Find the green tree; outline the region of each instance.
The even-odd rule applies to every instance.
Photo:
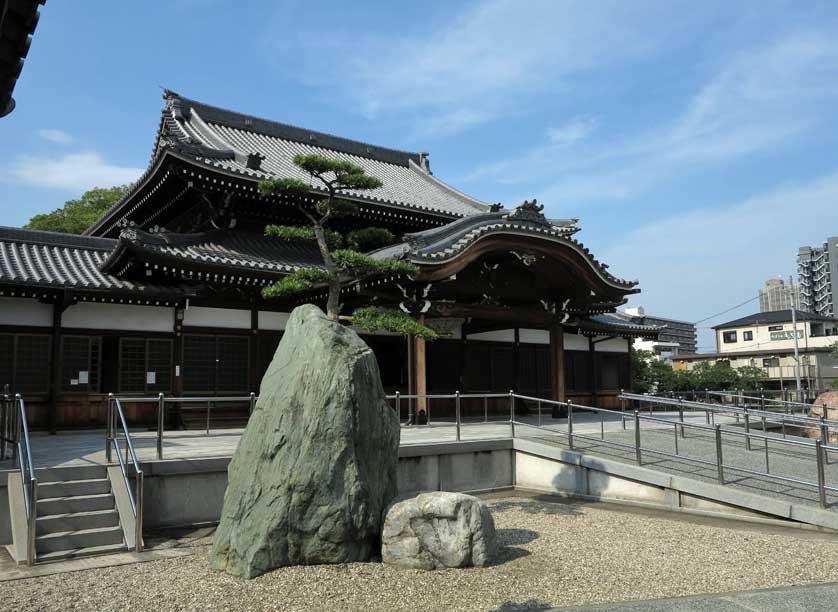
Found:
[[[85,192],[79,199],[69,200],[61,207],[50,212],[33,216],[24,227],[31,229],[66,233],[81,234],[97,220],[118,200],[128,191],[128,185],[105,188],[95,188]]]
[[[739,378],[738,383],[738,387],[741,389],[754,391],[762,389],[763,382],[767,377],[767,373],[763,369],[753,366],[746,366],[742,367],[736,368],[736,372]]]
[[[373,275],[391,273],[410,275],[418,272],[418,267],[410,263],[397,260],[377,260],[361,252],[391,243],[395,238],[389,231],[381,228],[365,228],[348,233],[346,238],[326,227],[327,222],[353,214],[358,207],[345,197],[347,191],[368,191],[384,185],[380,179],[366,174],[362,167],[352,163],[315,155],[296,155],[293,161],[300,168],[309,174],[311,182],[326,194],[311,207],[298,203],[298,209],[309,222],[309,227],[271,225],[265,228],[265,234],[283,240],[310,240],[316,243],[322,257],[325,269],[300,269],[288,275],[278,282],[263,289],[263,296],[270,298],[284,297],[324,285],[328,290],[326,314],[332,321],[340,318],[339,300],[341,288],[352,282]],[[416,321],[407,314],[395,308],[367,307],[355,311],[352,321],[355,325],[370,332],[379,329],[431,338],[437,337],[434,331]],[[259,188],[261,195],[280,195],[292,201],[301,202],[310,197],[313,189],[309,183],[298,179],[279,178],[260,181]],[[345,242],[350,248],[340,248]]]

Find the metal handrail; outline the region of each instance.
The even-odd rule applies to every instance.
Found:
[[[433,399],[455,399],[455,415],[454,424],[456,431],[456,441],[461,441],[461,427],[462,423],[461,410],[461,399],[484,399],[484,420],[481,424],[488,424],[488,399],[509,399],[510,418],[500,422],[510,424],[514,437],[514,393],[511,389],[508,393],[463,393],[456,391],[452,394],[401,394],[398,390],[393,394],[385,395],[386,400],[395,400],[395,409],[400,418],[400,400]],[[431,418],[430,401],[424,407],[426,420],[424,426],[431,426]],[[423,426],[413,423],[412,404],[408,406],[408,426]],[[493,421],[492,424],[498,424],[499,421]],[[540,420],[540,403],[539,405],[539,422]]]
[[[25,404],[20,394],[15,394],[14,403],[17,407],[17,422],[16,451],[15,456],[20,472],[27,522],[27,556],[26,561],[28,565],[33,565],[36,560],[36,550],[35,546],[37,511],[37,479],[32,458]]]
[[[809,409],[815,404],[802,402],[797,402],[790,400],[782,400],[766,397],[762,395],[759,397],[748,395],[738,392],[705,391],[705,394],[717,396],[725,396],[729,395],[740,398],[742,400],[751,400],[757,403],[778,403],[787,406],[795,406]]]
[[[117,459],[126,488],[132,512],[135,519],[135,550],[140,553],[143,549],[142,531],[143,517],[143,471],[137,458],[121,405],[121,399],[109,393],[107,415],[106,450],[106,456],[108,463],[112,463],[112,446],[116,451]],[[135,491],[132,492],[126,466],[129,455],[135,471]],[[123,460],[119,443],[117,425],[121,428],[123,437],[125,441],[125,460]]]
[[[683,422],[683,412],[679,421],[641,415],[638,409],[631,414],[635,425],[635,445],[605,439],[603,430],[600,438],[579,434],[573,432],[573,408],[605,414],[613,414],[621,417],[625,428],[626,412],[558,401],[542,399],[543,403],[567,406],[568,412],[568,428],[566,433],[569,447],[573,449],[573,439],[586,439],[619,447],[635,449],[637,465],[642,465],[642,456],[643,452],[680,459],[717,467],[719,484],[726,484],[724,474],[725,469],[772,479],[817,488],[820,506],[827,507],[826,491],[838,492],[838,486],[830,486],[826,484],[824,470],[828,451],[838,451],[838,446],[830,446],[825,439],[812,442],[788,439],[736,430],[722,430],[720,423],[713,426]],[[814,450],[818,482],[813,482],[770,473],[768,443],[807,448]],[[723,458],[721,438],[723,434],[744,437],[748,443],[753,439],[762,440],[765,448],[766,472],[725,464]],[[679,453],[677,444],[679,427],[682,435],[685,428],[712,432],[716,440],[716,461],[711,461]],[[643,420],[673,425],[675,429],[675,454],[656,449],[646,448],[641,445],[640,424]],[[520,425],[545,429],[541,427],[525,423]],[[514,395],[524,399],[534,399],[526,396]],[[559,433],[554,429],[546,429],[554,434]]]
[[[655,396],[627,393],[623,393],[617,397],[621,399],[674,406],[680,406],[718,413],[723,413],[753,416],[764,418],[766,422],[782,423],[787,421],[791,424],[811,424],[813,428],[819,428],[824,425],[838,428],[838,420],[831,420],[821,417],[813,417],[801,415],[790,414],[774,411],[743,407],[738,405],[716,404],[685,400],[676,400]]]

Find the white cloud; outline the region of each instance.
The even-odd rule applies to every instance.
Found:
[[[548,139],[552,144],[568,145],[587,138],[597,127],[597,120],[592,117],[578,117],[560,126],[548,128],[547,133]]]
[[[727,59],[696,91],[675,116],[616,139],[587,143],[582,151],[552,144],[534,147],[520,156],[501,160],[476,169],[466,177],[467,182],[501,176],[528,177],[532,191],[549,204],[555,202],[578,204],[588,201],[618,201],[640,196],[667,178],[694,170],[697,165],[721,164],[755,155],[784,151],[834,119],[834,106],[838,101],[838,46],[831,37],[815,32],[808,31],[791,33]]]
[[[475,125],[485,122],[493,117],[492,113],[486,111],[462,109],[453,112],[434,115],[416,120],[417,126],[414,132],[414,137],[427,138],[443,135],[448,135],[461,132]]]
[[[808,183],[788,186],[737,202],[702,208],[654,222],[630,232],[601,254],[614,273],[640,277],[642,293],[631,301],[646,305],[648,312],[691,320],[699,320],[757,295],[758,289],[767,278],[795,273],[796,252],[799,246],[822,243],[827,228],[838,227],[838,171]],[[712,325],[758,309],[758,304],[751,304],[739,313],[733,313],[704,324]],[[706,331],[700,343],[706,346],[710,340]]]
[[[291,52],[303,68],[298,72],[307,84],[321,87],[332,96],[340,92],[361,112],[369,116],[391,113],[410,113],[410,122],[429,116],[438,126],[436,134],[449,125],[454,131],[521,110],[521,99],[531,94],[554,95],[570,87],[569,79],[581,73],[635,60],[663,46],[679,43],[679,35],[687,22],[696,22],[703,11],[682,0],[659,5],[608,0],[592,3],[581,0],[532,0],[524,4],[515,0],[490,0],[471,4],[465,11],[444,11],[444,18],[430,31],[400,31],[399,37],[362,35],[355,29],[347,33],[334,28],[325,36],[320,23],[305,27],[292,36],[275,37],[275,22],[268,21],[270,36],[265,37],[269,57],[284,57]],[[450,117],[470,117],[470,122],[450,121]],[[287,19],[287,5],[275,20]],[[351,47],[352,54],[339,51]]]
[[[39,129],[37,133],[39,137],[49,142],[57,144],[67,144],[71,143],[73,139],[71,135],[59,129]]]
[[[13,179],[33,186],[78,191],[86,190],[95,187],[104,187],[129,183],[134,181],[143,173],[144,169],[111,165],[107,163],[101,155],[95,152],[81,152],[58,157],[21,156],[9,172]]]

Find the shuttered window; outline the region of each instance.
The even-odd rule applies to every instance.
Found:
[[[184,391],[188,393],[206,393],[211,394],[250,392],[248,377],[249,365],[249,338],[245,336],[224,336],[188,334],[184,336],[183,383]]]
[[[151,393],[167,392],[171,391],[172,345],[172,341],[167,339],[125,338],[120,338],[119,367],[119,388],[122,393],[130,392]]]
[[[0,334],[0,392],[8,385],[11,393],[31,394],[48,394],[50,385],[50,362],[51,336],[43,334]]]
[[[66,393],[99,393],[99,376],[101,368],[101,337],[81,336],[63,336],[62,341],[62,367],[61,390]]]

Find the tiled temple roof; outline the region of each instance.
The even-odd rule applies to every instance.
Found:
[[[263,276],[277,276],[286,274],[302,267],[322,268],[322,259],[315,243],[285,241],[265,236],[257,233],[232,230],[219,230],[198,234],[150,233],[134,228],[124,228],[121,233],[111,255],[102,267],[105,271],[121,275],[135,256],[145,262],[157,262],[185,272],[196,265],[216,267],[231,275],[256,272]]]
[[[116,245],[116,240],[40,231],[0,227],[0,285],[21,287],[32,290],[44,290],[67,289],[79,291],[138,294],[152,296],[187,296],[195,293],[188,288],[180,285],[172,286],[133,281],[102,272],[100,268]]]
[[[257,181],[269,178],[296,178],[310,182],[310,176],[293,163],[294,156],[301,154],[314,154],[355,163],[363,168],[366,173],[382,180],[383,186],[373,190],[341,192],[353,199],[441,215],[450,219],[475,214],[489,210],[488,204],[464,194],[431,175],[426,154],[394,150],[246,115],[197,102],[166,90],[166,105],[163,110],[153,156],[146,173],[135,184],[141,186],[153,171],[161,155],[168,151],[199,166]],[[87,233],[97,233],[124,214],[126,205],[134,197],[133,190],[109,210]],[[319,186],[313,185],[312,192],[322,191]]]
[[[626,315],[625,316],[618,312],[614,313],[607,313],[592,315],[580,323],[580,328],[592,332],[627,334],[633,336],[651,337],[656,338],[659,332],[666,328],[665,326],[643,325],[635,323]]]
[[[590,251],[571,236],[580,230],[575,219],[549,220],[544,217],[539,206],[534,202],[526,202],[513,210],[497,210],[467,217],[441,227],[405,235],[404,242],[378,250],[372,255],[380,259],[392,258],[407,259],[421,265],[441,263],[454,258],[482,238],[495,234],[522,235],[553,241],[572,248],[585,258],[598,275],[609,284],[628,291],[637,285],[637,281],[622,280],[608,272],[608,266],[596,260]]]
[[[0,118],[14,110],[15,104],[12,94],[28,53],[34,31],[39,19],[38,5],[43,5],[46,0],[0,0]]]

